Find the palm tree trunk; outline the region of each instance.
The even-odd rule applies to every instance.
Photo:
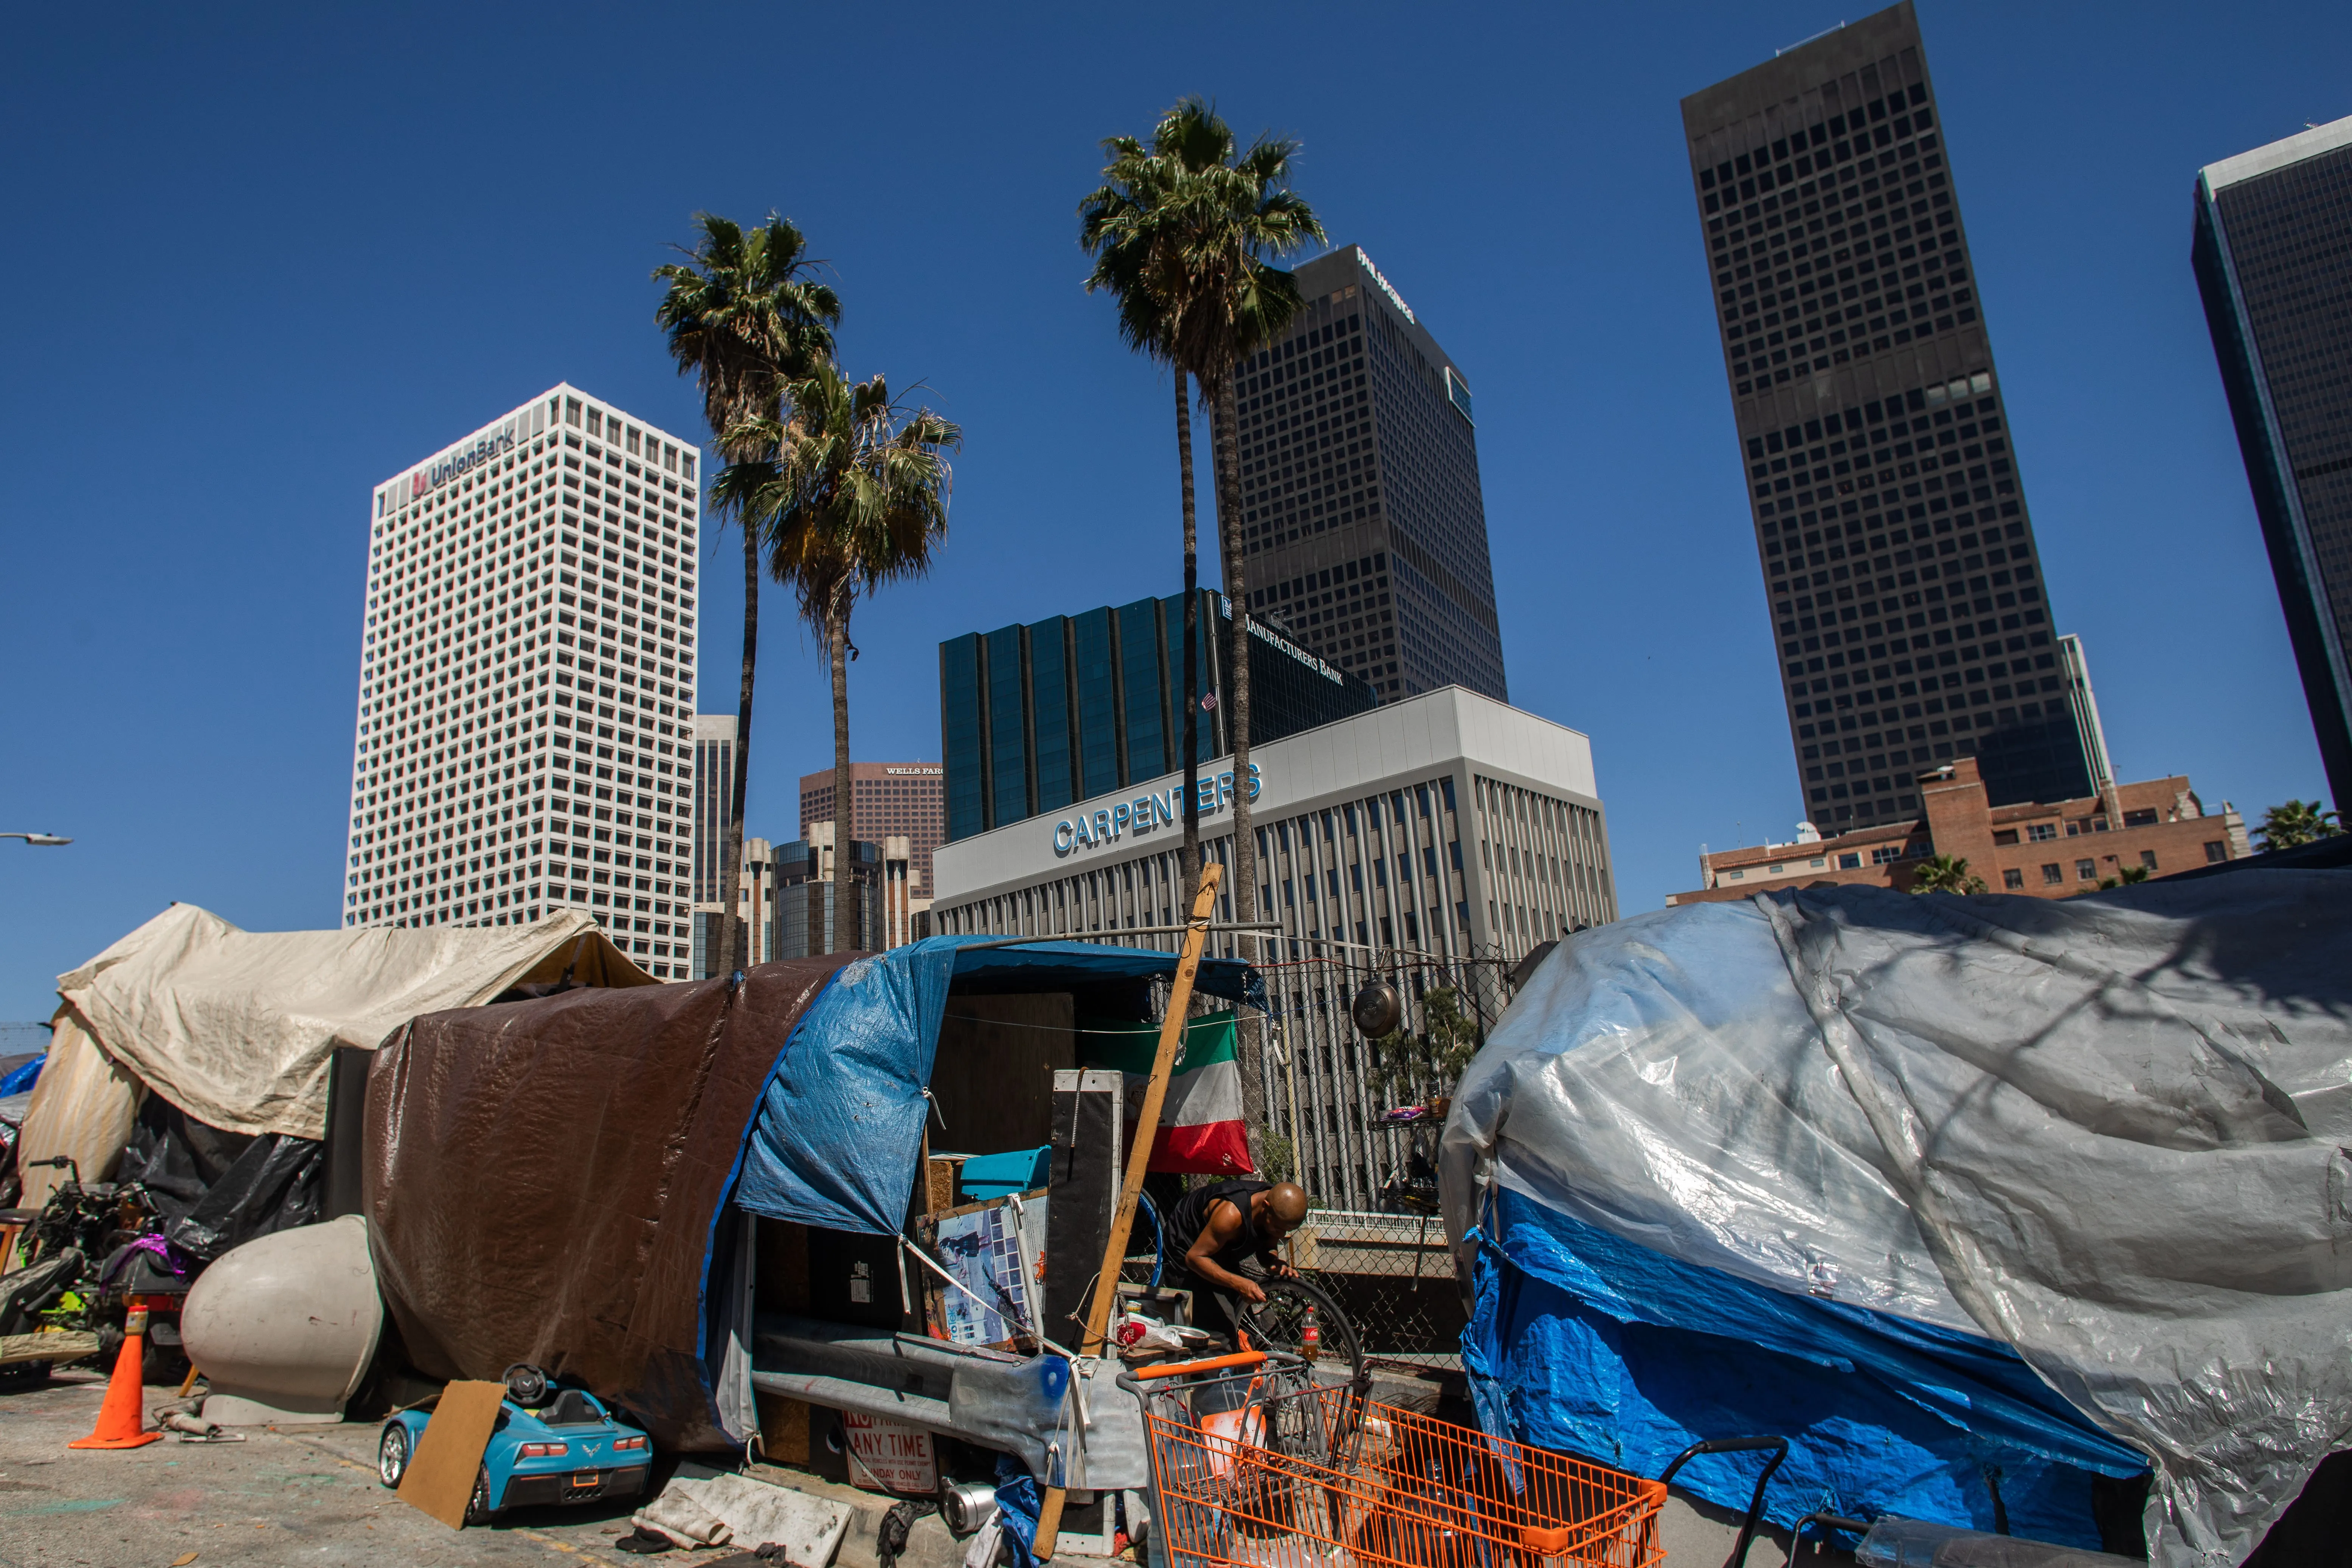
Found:
[[[745,880],[742,863],[749,752],[752,723],[761,562],[757,530],[747,521],[744,526],[744,605],[738,724],[733,748],[731,788],[721,856],[720,895],[724,901],[724,936],[719,943],[720,974],[730,974],[749,967],[749,927],[740,915]]]
[[[1183,888],[1183,909],[1190,910],[1197,893],[1201,871],[1201,855],[1197,768],[1200,706],[1197,518],[1189,398],[1189,376],[1181,367],[1174,374],[1181,498],[1183,622],[1182,640],[1184,710],[1183,726],[1183,836],[1180,861]]]
[[[854,847],[851,838],[852,789],[845,657],[847,612],[845,606],[828,617],[827,638],[832,686],[835,753],[834,882],[832,890],[833,934],[825,951],[843,951],[856,945],[851,920]]]
[[[1238,407],[1234,376],[1230,370],[1217,378],[1212,408],[1213,466],[1224,589],[1232,606],[1232,638],[1225,692],[1234,783],[1233,874],[1236,921],[1244,924],[1257,920],[1259,886],[1249,792],[1251,689],[1248,593],[1238,468]],[[1268,1123],[1262,1019],[1245,1008],[1237,1038],[1245,1132],[1254,1170],[1266,1172],[1264,1141]],[[1239,952],[1245,962],[1257,962],[1258,939],[1244,931],[1239,934]]]

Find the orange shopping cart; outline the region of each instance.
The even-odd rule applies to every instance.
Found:
[[[1152,1365],[1121,1375],[1120,1384],[1142,1398],[1151,1462],[1157,1568],[1247,1564],[1254,1568],[1647,1568],[1663,1561],[1655,1526],[1664,1485],[1366,1399],[1360,1388],[1323,1386],[1298,1357],[1252,1350],[1202,1361]]]

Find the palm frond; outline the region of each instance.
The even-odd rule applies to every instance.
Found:
[[[1103,184],[1080,203],[1080,242],[1095,260],[1086,288],[1114,295],[1121,337],[1130,347],[1186,370],[1199,381],[1204,398],[1246,355],[1284,331],[1300,305],[1294,282],[1272,259],[1326,238],[1309,205],[1286,187],[1297,142],[1264,132],[1243,151],[1229,126],[1206,100],[1183,99],[1159,119],[1148,145],[1133,137],[1106,138]]]

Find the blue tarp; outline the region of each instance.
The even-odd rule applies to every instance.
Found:
[[[1799,1297],[1667,1257],[1502,1189],[1487,1233],[1479,1234],[1475,1310],[1464,1342],[1466,1367],[1487,1429],[1653,1477],[1684,1448],[1705,1438],[1764,1432],[1790,1437],[1792,1448],[1767,1493],[1767,1515],[1784,1527],[1817,1509],[1872,1519],[1882,1513],[1995,1527],[1988,1469],[1994,1470],[2011,1528],[2028,1537],[2096,1549],[2089,1494],[2092,1475],[2137,1476],[2147,1462],[2067,1405],[2008,1347],[1991,1340],[1844,1303]],[[1764,1455],[1726,1454],[1695,1458],[1676,1479],[1710,1501],[1744,1510]]]
[[[2352,872],[2278,870],[2158,882],[2062,900],[1817,887],[1634,916],[1563,942],[1528,981],[1457,1086],[1438,1162],[1449,1233],[1480,1295],[1465,1349],[1494,1429],[1655,1473],[1692,1440],[1781,1433],[1794,1447],[1767,1501],[1783,1522],[1819,1506],[1979,1528],[1994,1523],[1990,1468],[2018,1532],[2090,1546],[2102,1527],[2127,1539],[2133,1485],[2095,1479],[2151,1475],[2139,1524],[2157,1568],[2217,1568],[2244,1560],[2352,1425]],[[1711,1501],[1744,1508],[1754,1461],[1724,1457],[1682,1472]]]
[[[35,1087],[46,1060],[46,1054],[22,1064],[0,1078],[0,1098],[28,1092]]]
[[[744,1151],[735,1201],[754,1214],[836,1229],[886,1235],[898,1232],[916,1180],[934,1052],[950,988],[957,981],[986,988],[1050,991],[1173,974],[1176,953],[1052,941],[994,948],[991,935],[954,935],[931,938],[845,965],[805,1014],[772,1070]],[[1263,1005],[1262,981],[1237,961],[1208,959],[1201,964],[1195,985],[1210,994]]]

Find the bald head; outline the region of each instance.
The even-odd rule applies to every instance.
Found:
[[[1283,1182],[1274,1185],[1264,1194],[1266,1205],[1266,1217],[1286,1232],[1295,1228],[1302,1223],[1307,1211],[1308,1196],[1302,1187],[1294,1183]]]

